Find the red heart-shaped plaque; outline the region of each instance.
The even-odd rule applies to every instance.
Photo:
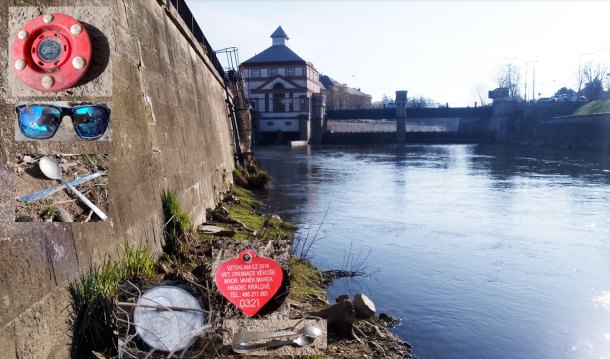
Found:
[[[279,264],[270,258],[264,257],[258,257],[252,250],[244,250],[235,258],[221,263],[215,274],[215,283],[221,294],[248,316],[253,316],[276,294],[279,289],[283,279],[283,271]]]

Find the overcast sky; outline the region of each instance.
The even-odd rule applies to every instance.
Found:
[[[236,46],[242,62],[271,46],[270,35],[280,24],[291,39],[286,44],[305,60],[313,63],[320,72],[372,95],[378,101],[384,93],[394,98],[395,90],[408,90],[410,96],[429,97],[438,102],[458,106],[472,105],[476,98],[473,92],[476,88],[485,93],[498,86],[495,80],[499,67],[510,61],[522,69],[521,93],[524,86],[526,62],[533,62],[528,65],[528,99],[532,93],[533,67],[535,67],[536,92],[547,98],[562,86],[576,88],[576,73],[580,62],[594,61],[610,63],[610,1],[399,1],[332,0],[322,1],[290,0],[279,1],[237,0],[187,0],[188,4],[214,50]]]

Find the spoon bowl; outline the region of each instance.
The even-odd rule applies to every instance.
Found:
[[[39,166],[42,173],[47,177],[51,179],[60,180],[62,179],[61,167],[59,165],[55,160],[49,157],[42,157],[39,161]]]
[[[310,325],[300,328],[297,332],[297,333],[302,334],[309,337],[313,337],[314,338],[319,336],[322,335],[322,331],[319,327],[311,325]]]
[[[292,342],[297,345],[302,347],[310,345],[315,341],[315,338],[310,336],[304,335],[302,335],[293,340]]]

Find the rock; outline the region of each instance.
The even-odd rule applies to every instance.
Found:
[[[273,219],[280,220],[280,221],[282,220],[280,216],[277,214],[272,214],[271,217]]]
[[[353,323],[355,319],[355,314],[354,305],[348,298],[347,300],[343,300],[329,307],[317,312],[309,313],[313,316],[327,319],[328,327],[329,332],[340,338],[357,339],[357,338],[353,331]]]
[[[212,225],[208,225],[202,224],[204,225],[201,225],[197,228],[200,233],[221,236],[233,237],[236,233],[235,231],[221,227]]]
[[[57,212],[55,216],[55,219],[60,222],[73,222],[73,219],[71,214],[64,208],[60,206],[55,206]]]
[[[349,295],[345,294],[339,296],[335,299],[336,303],[338,303],[343,300],[350,300]]]
[[[364,319],[368,319],[373,317],[375,315],[376,309],[373,301],[369,299],[366,295],[362,294],[357,294],[355,297],[353,302],[355,310],[358,316]]]

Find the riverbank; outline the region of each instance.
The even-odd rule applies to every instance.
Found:
[[[253,235],[257,241],[273,241],[282,240],[286,244],[292,244],[297,227],[274,214],[264,212],[264,204],[256,200],[252,192],[235,186],[222,202],[228,214],[225,218],[214,214],[219,210],[212,211],[207,225],[222,226],[235,232],[234,239],[252,239]],[[366,320],[355,319],[354,324],[354,332],[358,338],[348,340],[339,338],[330,331],[326,353],[314,357],[343,359],[354,358],[410,358],[411,346],[394,335],[391,331],[392,325],[398,324],[396,319],[386,315],[383,320],[376,317]],[[331,277],[314,266],[308,261],[291,254],[289,273],[290,281],[287,299],[290,310],[290,319],[300,319],[310,317],[312,313],[328,308],[331,304],[325,290],[332,281]],[[219,236],[209,235],[202,235],[202,240],[212,242],[219,240]],[[239,357],[225,347],[221,357]],[[280,246],[275,251],[281,253],[290,249]]]
[[[210,313],[207,323],[212,326],[187,350],[187,357],[214,357],[237,358],[229,346],[217,341],[223,336],[223,321],[227,319],[246,319],[247,317],[228,302],[212,286],[214,262],[218,252],[234,245],[250,248],[272,247],[269,257],[276,259],[288,271],[287,295],[281,294],[276,298],[279,302],[270,309],[266,305],[253,319],[269,319],[288,306],[290,319],[301,319],[330,306],[325,290],[332,279],[306,261],[291,255],[288,261],[280,260],[288,252],[296,231],[295,226],[276,215],[264,213],[264,204],[256,200],[252,192],[235,186],[213,210],[208,211],[208,222],[196,228],[189,217],[182,212],[179,204],[169,192],[164,195],[165,216],[169,218],[166,225],[169,236],[164,247],[164,254],[155,261],[147,250],[125,245],[125,255],[116,263],[105,262],[102,267],[85,273],[79,280],[71,283],[70,290],[73,300],[73,333],[90,333],[87,328],[97,327],[96,321],[107,329],[100,332],[111,333],[116,330],[119,334],[119,343],[104,338],[75,334],[73,353],[82,355],[89,351],[108,357],[116,357],[118,348],[137,357],[143,353],[124,324],[129,321],[129,311],[118,310],[115,314],[117,322],[107,321],[109,315],[98,315],[109,308],[105,305],[100,305],[97,295],[88,296],[90,303],[83,306],[84,284],[100,278],[107,278],[100,292],[107,299],[105,303],[126,301],[124,293],[125,282],[136,285],[143,290],[159,285],[176,285],[191,290]],[[410,345],[402,341],[391,332],[392,318],[387,316],[385,321],[376,317],[366,320],[354,320],[355,339],[345,340],[329,332],[327,350],[314,358],[404,358],[410,356]],[[81,313],[89,313],[95,308],[96,316],[83,321]],[[118,291],[108,290],[119,282],[123,283]]]

